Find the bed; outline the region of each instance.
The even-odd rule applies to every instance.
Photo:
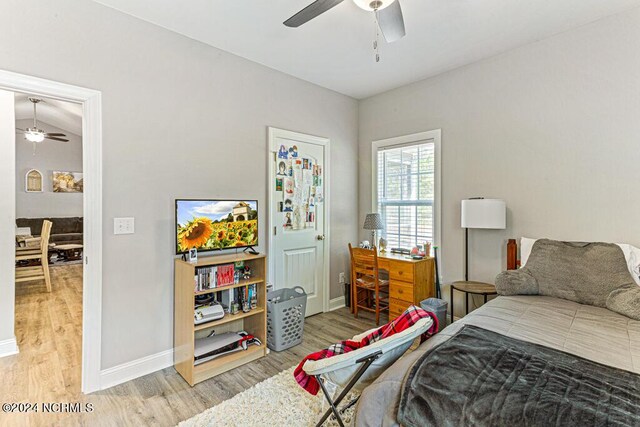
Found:
[[[399,426],[398,417],[401,396],[406,390],[409,374],[416,369],[418,362],[440,346],[459,334],[467,327],[467,333],[473,333],[476,327],[527,343],[535,344],[594,362],[604,369],[619,369],[640,385],[640,321],[615,312],[610,309],[551,296],[537,295],[501,295],[448,327],[412,352],[407,354],[395,363],[372,384],[364,390],[356,410],[355,426]],[[620,425],[640,425],[640,416],[633,408],[631,421],[621,422]]]

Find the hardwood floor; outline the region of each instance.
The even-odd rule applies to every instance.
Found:
[[[48,294],[43,280],[16,283],[15,332],[20,354],[0,359],[0,391],[1,403],[12,402],[55,402],[76,400],[80,390],[81,367],[82,317],[82,265],[51,267],[52,292]],[[33,416],[0,413],[0,421],[1,425],[28,425],[26,421],[39,418]]]
[[[44,293],[44,283],[37,282],[20,284],[16,287],[16,334],[21,354],[0,359],[0,403],[11,402],[36,403],[49,402],[91,404],[94,410],[89,413],[49,413],[7,414],[0,412],[0,426],[74,426],[78,425],[95,426],[173,426],[298,363],[307,354],[376,326],[373,317],[367,313],[356,319],[344,308],[307,318],[303,344],[279,353],[272,352],[266,357],[190,387],[172,367],[91,395],[81,395],[80,390],[81,332],[82,308],[82,265],[51,268],[53,293]]]

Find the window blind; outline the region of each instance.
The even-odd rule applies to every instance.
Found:
[[[423,141],[414,144],[381,148],[378,152],[377,178],[378,198],[378,211],[381,215],[386,228],[381,233],[387,239],[389,247],[411,248],[419,244],[422,245],[426,242],[433,242],[434,231],[435,163],[435,144],[431,141]]]

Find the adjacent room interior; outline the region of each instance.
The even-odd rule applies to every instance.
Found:
[[[583,0],[514,2],[506,0],[283,0],[279,2],[107,0],[8,0],[0,3],[0,399],[0,425],[271,426],[333,426],[550,425],[640,425],[640,204],[634,185],[639,180],[640,88],[640,0]]]
[[[56,395],[71,398],[81,393],[83,288],[83,202],[82,109],[79,104],[14,92],[15,108],[15,184],[16,227],[15,272],[15,334],[20,353],[5,369],[24,373],[29,381],[16,377],[4,384],[23,400],[32,400],[42,395],[42,390],[55,390]]]

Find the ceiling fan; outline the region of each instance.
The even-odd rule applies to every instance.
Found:
[[[30,97],[28,99],[33,103],[34,117],[33,127],[29,127],[26,129],[22,129],[16,128],[16,130],[21,132],[24,134],[24,138],[29,141],[34,143],[34,145],[43,141],[46,139],[64,142],[68,142],[69,141],[64,133],[48,133],[38,128],[37,119],[37,112],[36,108],[38,103],[42,102],[42,99]]]
[[[376,24],[376,38],[373,45],[375,53],[376,62],[379,62],[380,58],[378,51],[378,29],[381,30],[385,40],[389,43],[399,40],[406,35],[405,26],[402,11],[399,0],[353,0],[356,5],[363,9],[374,13]],[[285,26],[296,28],[302,25],[343,2],[345,0],[317,0],[291,17],[284,22]]]

